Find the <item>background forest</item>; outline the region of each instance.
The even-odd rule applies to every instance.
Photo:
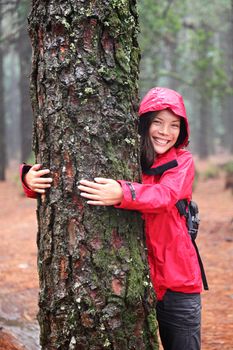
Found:
[[[194,154],[197,173],[194,194],[194,200],[200,205],[201,223],[198,245],[205,264],[210,290],[208,294],[203,293],[203,350],[226,350],[233,349],[233,341],[232,337],[233,325],[232,299],[233,295],[232,278],[232,267],[233,221],[232,213],[233,175],[233,139],[232,135],[233,85],[233,0],[197,0],[193,2],[186,0],[131,0],[137,2],[140,26],[138,37],[141,50],[141,60],[139,82],[139,92],[140,98],[153,86],[165,86],[179,91],[184,97],[191,126],[190,148]],[[22,196],[22,190],[18,174],[18,164],[22,162],[34,162],[32,151],[32,129],[33,119],[30,98],[31,46],[27,30],[27,17],[30,11],[31,0],[0,0],[0,208],[1,241],[0,252],[1,261],[0,272],[0,348],[5,333],[9,331],[24,345],[16,349],[39,350],[39,326],[35,316],[38,310],[38,280],[36,260],[38,253],[36,242],[38,226],[36,221],[35,212],[37,203]],[[127,4],[128,0],[104,0],[104,4]],[[57,5],[57,0],[33,0],[48,7],[51,3]],[[40,14],[39,5],[34,13]],[[101,3],[92,1],[86,0],[86,3]],[[64,5],[68,0],[58,2]],[[33,19],[40,21],[36,14]],[[127,155],[130,148],[127,143]],[[65,133],[67,140],[70,135]],[[72,231],[74,226],[68,227]],[[53,50],[52,44],[49,49]]]
[[[156,86],[165,86],[176,89],[184,95],[185,100],[191,124],[192,137],[190,147],[195,154],[204,159],[213,154],[233,153],[232,120],[233,96],[233,1],[227,0],[198,0],[194,3],[187,0],[138,0],[138,5],[140,24],[139,40],[141,48],[140,84],[139,90],[142,97],[149,88]],[[27,161],[31,154],[32,124],[32,115],[29,96],[29,85],[31,48],[27,32],[27,15],[30,9],[30,0],[0,0],[0,153],[0,178],[4,179],[5,169],[10,160]]]

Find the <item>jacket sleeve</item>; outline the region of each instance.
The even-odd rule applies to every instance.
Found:
[[[123,190],[123,199],[121,203],[115,206],[117,208],[139,211],[143,213],[158,213],[164,211],[169,211],[175,204],[178,200],[184,198],[191,199],[192,189],[192,185],[194,177],[194,166],[191,154],[189,156],[185,155],[178,160],[178,166],[168,170],[162,175],[158,184],[141,184],[132,182],[128,182],[123,180],[119,180]]]
[[[29,188],[30,187],[27,187],[24,181],[24,177],[28,171],[29,171],[31,167],[30,165],[22,164],[20,166],[20,177],[23,189],[23,190],[25,194],[28,198],[34,198],[34,199],[38,197],[37,193]]]

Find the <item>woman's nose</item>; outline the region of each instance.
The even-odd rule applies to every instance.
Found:
[[[162,125],[160,129],[159,128],[159,133],[165,135],[169,134],[169,127],[166,125]]]

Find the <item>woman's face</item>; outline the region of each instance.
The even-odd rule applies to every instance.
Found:
[[[171,111],[166,109],[161,111],[157,113],[151,124],[149,128],[149,137],[151,141],[155,151],[158,154],[162,154],[169,150],[170,148],[174,146],[178,138],[180,130],[180,118]]]

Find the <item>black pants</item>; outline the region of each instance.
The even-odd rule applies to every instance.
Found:
[[[158,301],[156,309],[157,313],[157,318],[159,326],[159,331],[161,340],[164,350],[201,350],[201,338],[200,334],[201,322],[201,301],[200,294],[196,293],[190,294],[175,292],[168,290],[165,295],[162,301]]]

